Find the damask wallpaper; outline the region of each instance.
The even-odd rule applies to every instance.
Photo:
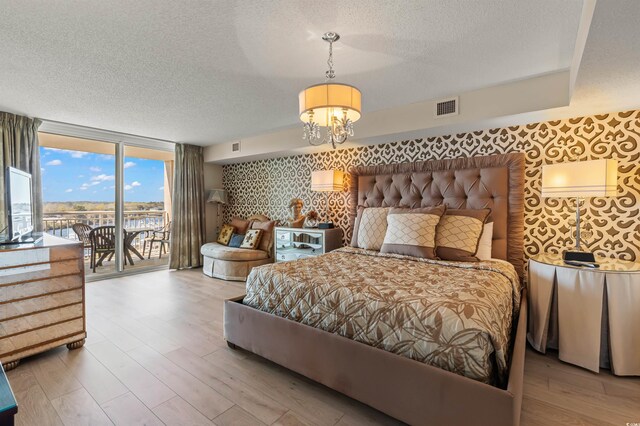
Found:
[[[540,198],[541,165],[567,161],[609,158],[618,159],[618,197],[594,198],[584,201],[581,211],[589,249],[600,255],[640,261],[640,110],[608,114],[477,131],[446,136],[400,141],[378,145],[227,165],[223,167],[223,183],[229,194],[229,203],[224,210],[225,222],[234,216],[245,217],[258,212],[283,221],[290,216],[288,206],[291,198],[300,197],[305,203],[303,211],[317,210],[322,217],[325,211],[324,193],[310,191],[311,174],[313,170],[341,169],[346,172],[351,165],[374,165],[519,152],[526,153],[525,216],[525,253],[527,257],[542,252],[557,252],[574,245],[573,232],[575,213],[575,200]],[[334,222],[345,231],[347,241],[350,237],[348,213],[348,192],[329,193],[329,215]]]

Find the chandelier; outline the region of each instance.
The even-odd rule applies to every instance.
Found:
[[[353,123],[361,118],[361,92],[355,87],[350,85],[332,82],[335,77],[335,73],[333,69],[333,43],[339,40],[339,34],[332,32],[326,32],[321,39],[329,43],[329,57],[327,62],[329,69],[325,72],[326,79],[325,83],[314,85],[307,88],[299,93],[299,114],[304,127],[303,139],[308,140],[311,145],[320,145],[329,142],[335,150],[337,144],[341,144],[354,135]],[[326,128],[323,137],[321,128]]]

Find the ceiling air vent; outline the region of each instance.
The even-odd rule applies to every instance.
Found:
[[[435,117],[437,118],[447,116],[458,115],[459,111],[458,107],[459,105],[459,97],[452,97],[454,98],[444,99],[436,102],[435,107]]]
[[[236,142],[232,143],[232,152],[240,152],[241,148],[241,145],[239,140],[238,142]]]

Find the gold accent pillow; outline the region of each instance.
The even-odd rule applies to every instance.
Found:
[[[485,223],[491,211],[487,209],[474,210],[470,209],[449,209],[442,218],[437,228],[436,240],[437,250],[437,256],[443,260],[475,262],[480,260],[476,254]]]
[[[358,216],[356,220],[357,229],[357,233],[354,237],[356,246],[360,248],[379,251],[383,243],[387,227],[387,218],[390,208],[386,207],[371,207],[363,208],[361,207],[358,212]]]
[[[423,258],[436,259],[436,228],[446,210],[446,206],[442,205],[437,207],[412,209],[392,208],[387,217],[388,224],[382,247],[380,251],[383,253],[393,253]]]
[[[256,249],[260,242],[264,230],[256,229],[251,229],[253,230],[248,230],[240,247],[246,249]]]
[[[227,224],[224,224],[218,236],[217,241],[219,244],[224,245],[228,245],[235,230],[235,227],[231,225]]]

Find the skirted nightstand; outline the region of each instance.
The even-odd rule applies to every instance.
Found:
[[[544,353],[547,348],[558,349],[560,360],[598,372],[600,367],[610,367],[615,375],[640,375],[640,263],[609,259],[598,259],[600,269],[565,265],[560,255],[545,254],[532,257],[529,261],[529,273],[528,288],[529,302],[528,341],[537,350]]]

